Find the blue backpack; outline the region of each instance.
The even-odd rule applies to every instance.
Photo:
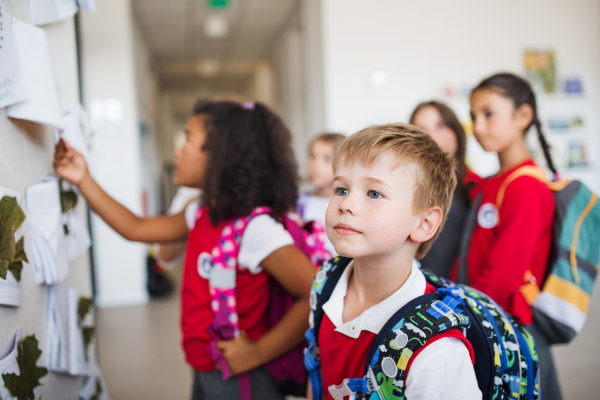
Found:
[[[417,297],[396,312],[383,327],[372,343],[368,354],[363,376],[345,380],[342,384],[327,388],[334,399],[342,399],[349,395],[351,399],[360,398],[371,400],[404,400],[406,369],[414,353],[425,345],[433,336],[454,328],[460,328],[472,345],[475,355],[474,368],[478,384],[484,399],[536,400],[540,398],[538,360],[533,337],[497,305],[491,298],[467,286],[455,284],[426,270],[422,270],[428,283],[436,288],[437,292]],[[311,313],[311,326],[306,333],[309,346],[305,354],[305,364],[309,372],[314,400],[321,400],[323,396],[318,340],[321,323],[324,315],[323,306],[329,299],[339,279],[352,259],[337,257],[325,263],[319,270],[313,283],[310,297]]]

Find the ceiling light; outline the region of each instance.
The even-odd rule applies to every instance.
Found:
[[[221,15],[215,14],[211,14],[206,19],[204,28],[206,36],[213,38],[221,38],[227,36],[228,32],[228,24],[226,19]]]
[[[199,62],[197,66],[197,72],[200,77],[205,78],[212,78],[218,75],[220,71],[220,64],[218,60],[214,59],[210,59]]]

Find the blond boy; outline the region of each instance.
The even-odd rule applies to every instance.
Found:
[[[324,395],[327,399],[342,398],[335,386],[341,387],[344,380],[363,376],[368,352],[376,335],[393,314],[414,298],[436,291],[426,281],[415,260],[424,256],[439,233],[447,215],[456,183],[454,160],[445,154],[433,139],[414,126],[402,124],[386,124],[367,128],[349,137],[337,150],[333,161],[334,175],[334,195],[326,212],[326,227],[328,235],[339,255],[352,259],[345,269],[329,298],[322,306],[324,313],[318,334]],[[459,329],[451,329],[446,333],[439,334],[413,356],[404,382],[393,382],[402,388],[407,400],[428,399],[482,399],[473,368],[472,348]]]

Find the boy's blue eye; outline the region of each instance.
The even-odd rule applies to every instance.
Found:
[[[344,196],[348,194],[348,190],[344,188],[337,188],[336,190],[336,194],[339,196]]]
[[[368,192],[368,196],[373,199],[378,199],[383,197],[379,192],[373,191],[372,190]]]

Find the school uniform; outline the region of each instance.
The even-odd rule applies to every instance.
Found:
[[[529,159],[524,162],[506,171],[483,180],[472,192],[473,199],[482,193],[482,200],[477,212],[477,222],[471,238],[467,260],[468,270],[467,276],[469,285],[489,295],[506,311],[525,324],[531,324],[533,320],[532,310],[520,292],[526,273],[530,272],[539,286],[544,280],[552,242],[554,210],[555,206],[553,193],[546,184],[533,177],[523,176],[512,181],[506,188],[500,210],[496,207],[497,194],[505,180],[519,167],[527,165],[535,165],[533,160]],[[455,281],[457,272],[455,268],[452,277]]]
[[[206,261],[221,236],[221,232],[229,220],[214,226],[210,220],[207,209],[199,209],[198,203],[192,203],[186,209],[186,218],[190,231],[184,267],[181,294],[181,321],[182,343],[187,363],[195,370],[195,378],[193,399],[218,399],[222,393],[238,393],[237,378],[233,377],[224,382],[207,348],[213,340],[209,328],[214,318],[209,290],[209,272]],[[282,225],[266,214],[253,218],[246,227],[240,241],[240,248],[236,262],[236,291],[237,307],[240,329],[246,332],[252,341],[260,339],[269,329],[267,317],[267,310],[269,298],[269,276],[259,265],[268,255],[280,248],[294,243],[292,238]],[[284,399],[276,390],[275,382],[262,367],[250,374],[252,382],[252,392],[259,398]]]
[[[411,300],[424,294],[435,292],[434,288],[427,283],[416,262],[412,266],[409,278],[399,289],[382,302],[364,311],[361,315],[350,321],[343,322],[344,299],[353,267],[353,261],[346,269],[340,278],[329,299],[323,306],[324,315],[319,332],[319,342],[323,388],[327,399],[333,399],[328,390],[328,386],[341,384],[345,378],[358,378],[363,376],[367,356],[371,345],[376,336],[392,315]],[[407,368],[407,377],[405,383],[405,395],[408,400],[433,399],[482,399],[473,368],[473,349],[460,330],[452,329],[447,332],[438,335],[431,340],[421,349],[414,354]]]
[[[539,360],[542,395],[545,400],[560,400],[562,397],[548,340],[544,336],[533,324],[533,311],[520,290],[524,283],[526,275],[531,276],[530,281],[536,284],[540,287],[544,281],[553,238],[553,222],[555,207],[554,195],[546,184],[533,177],[527,176],[518,177],[506,187],[500,209],[496,207],[497,196],[503,183],[518,168],[528,165],[536,165],[531,158],[515,167],[486,179],[479,184],[472,193],[473,199],[482,193],[481,205],[477,211],[477,222],[471,238],[467,260],[468,268],[467,275],[469,285],[489,295],[506,311],[528,327],[529,332],[535,337]],[[454,268],[450,278],[455,280],[457,276],[457,268]]]

